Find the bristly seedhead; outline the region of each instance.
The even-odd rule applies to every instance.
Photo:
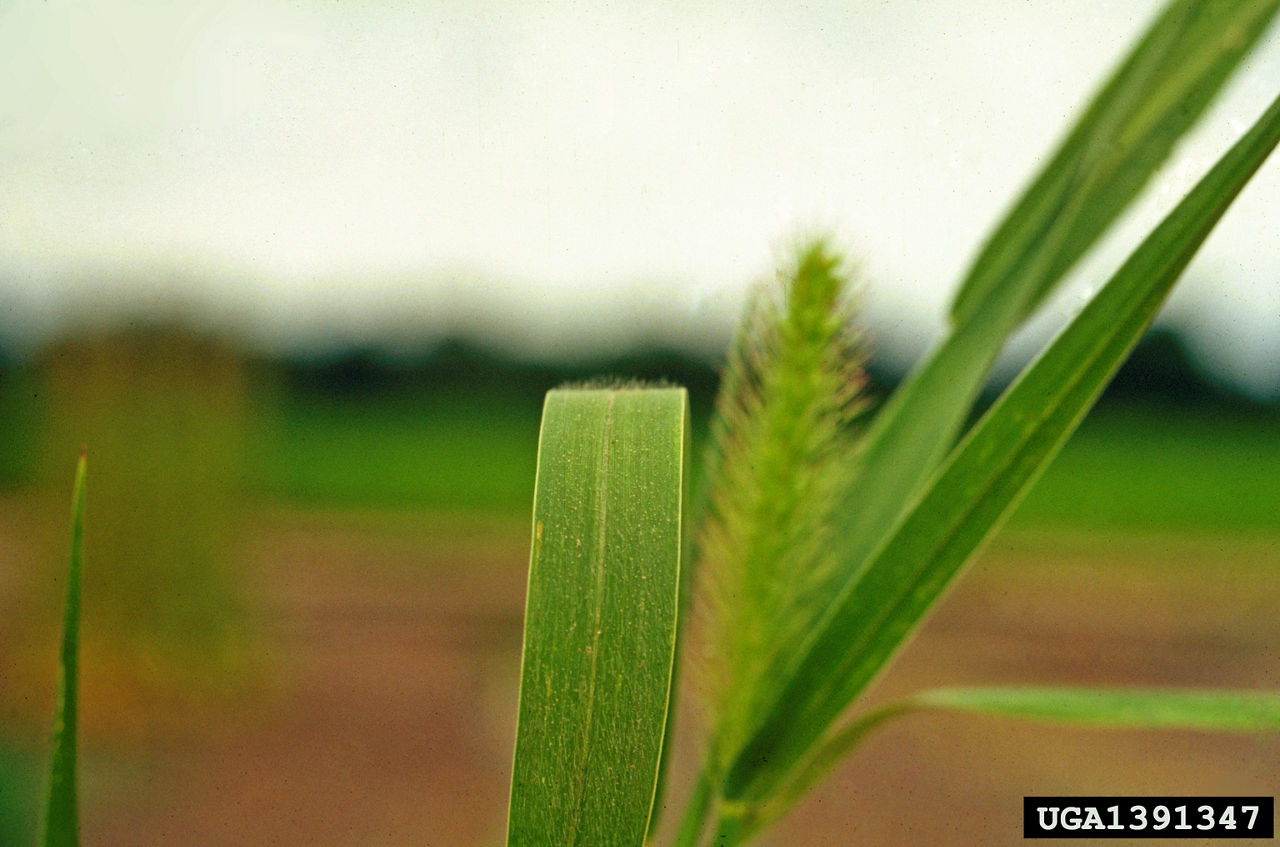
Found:
[[[838,256],[821,240],[806,246],[777,282],[754,292],[729,357],[720,390],[707,463],[707,499],[697,538],[698,554],[696,608],[707,671],[706,712],[712,720],[710,744],[713,767],[720,769],[738,750],[757,711],[764,707],[771,681],[811,628],[836,577],[837,562],[830,552],[834,513],[852,483],[857,450],[850,423],[862,407],[861,392],[865,384],[861,337],[853,327],[849,279]]]
[[[640,390],[654,388],[677,388],[676,384],[665,379],[649,380],[643,380],[634,378],[606,375],[593,377],[584,380],[568,382],[558,386],[556,390],[567,391],[582,391],[605,390],[619,391]]]

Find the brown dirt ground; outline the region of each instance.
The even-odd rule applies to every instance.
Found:
[[[323,515],[281,513],[265,518],[248,548],[257,578],[252,618],[274,683],[255,696],[219,709],[193,711],[190,725],[144,720],[128,745],[86,741],[84,844],[93,846],[438,845],[453,847],[502,844],[517,689],[526,546],[520,527],[453,529],[440,520],[412,530]],[[1280,687],[1280,629],[1274,611],[1280,596],[1280,541],[1155,539],[1097,542],[1078,537],[1004,539],[977,562],[871,694],[878,699],[927,686],[1001,681]],[[979,845],[1020,843],[1021,797],[1031,794],[1275,795],[1280,784],[1280,741],[1276,737],[1070,730],[972,717],[930,715],[907,718],[879,732],[763,845]]]

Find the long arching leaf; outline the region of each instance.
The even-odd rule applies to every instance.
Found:
[[[865,738],[891,719],[923,711],[952,711],[1108,730],[1182,730],[1206,732],[1251,733],[1280,731],[1280,692],[1224,689],[1116,688],[1005,685],[926,690],[858,716],[829,737],[753,824],[756,829],[781,815]]]
[[[1264,691],[1190,689],[992,686],[984,687],[936,689],[919,693],[907,701],[915,709],[944,709],[1099,728],[1186,730],[1222,732],[1256,732],[1280,730],[1280,693]]]

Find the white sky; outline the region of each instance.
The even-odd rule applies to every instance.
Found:
[[[664,335],[709,350],[721,344],[746,284],[767,273],[796,235],[817,228],[834,232],[867,272],[869,318],[889,351],[917,350],[939,328],[945,302],[977,244],[1098,81],[1155,11],[1151,0],[1026,3],[1019,0],[926,0],[786,2],[495,0],[256,0],[11,0],[0,8],[0,331],[14,343],[30,343],[71,320],[193,305],[264,342],[283,345],[382,338],[409,344],[459,330],[533,352],[590,350]],[[1211,363],[1257,393],[1280,393],[1280,160],[1262,172],[1208,244],[1169,308]],[[1280,38],[1274,33],[1119,233],[1081,272],[1082,285],[1095,284],[1269,102],[1280,78]],[[1074,309],[1082,295],[1067,293],[1040,329]]]

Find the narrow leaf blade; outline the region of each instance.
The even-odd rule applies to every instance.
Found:
[[[1234,690],[1050,687],[1005,687],[941,688],[921,693],[911,698],[910,703],[917,708],[943,709],[1104,728],[1238,732],[1280,731],[1280,692]]]
[[[1197,120],[1276,15],[1280,0],[1173,0],[1092,101],[1048,164],[993,232],[962,283],[952,310],[953,331],[882,407],[867,435],[862,461],[864,477],[847,531],[854,572],[882,540],[951,448],[992,365],[1011,332],[1044,300],[1075,262],[1133,200],[1180,139]]]
[[[1102,729],[1177,730],[1250,733],[1280,731],[1280,693],[1257,690],[1000,686],[930,689],[861,715],[830,734],[755,821],[755,830],[786,812],[816,782],[871,734],[892,719],[926,710],[945,710]]]
[[[1269,24],[1280,5],[1276,0],[1175,0],[1167,6],[1096,96],[1052,157],[981,250],[953,303],[952,318],[957,325],[976,318],[1003,287],[1024,288],[1019,319],[1034,309],[1074,263],[1136,197],[1179,140],[1198,119]]]
[[[725,797],[762,799],[800,761],[854,697],[864,689],[913,630],[964,562],[997,527],[1063,444],[1158,311],[1169,290],[1224,211],[1280,139],[1280,102],[1278,98],[1260,119],[1160,225],[1090,303],[977,424],[875,554],[859,580],[842,591],[793,666],[774,703],[734,765],[725,783]]]
[[[71,548],[66,587],[60,674],[56,708],[47,805],[41,847],[77,847],[79,839],[77,776],[77,719],[79,634],[83,556],[83,525],[86,458],[83,450],[77,466],[73,494]]]
[[[560,389],[547,394],[540,439],[520,702],[508,830],[508,845],[642,845],[651,814],[668,716],[678,602],[687,399],[683,388]]]

